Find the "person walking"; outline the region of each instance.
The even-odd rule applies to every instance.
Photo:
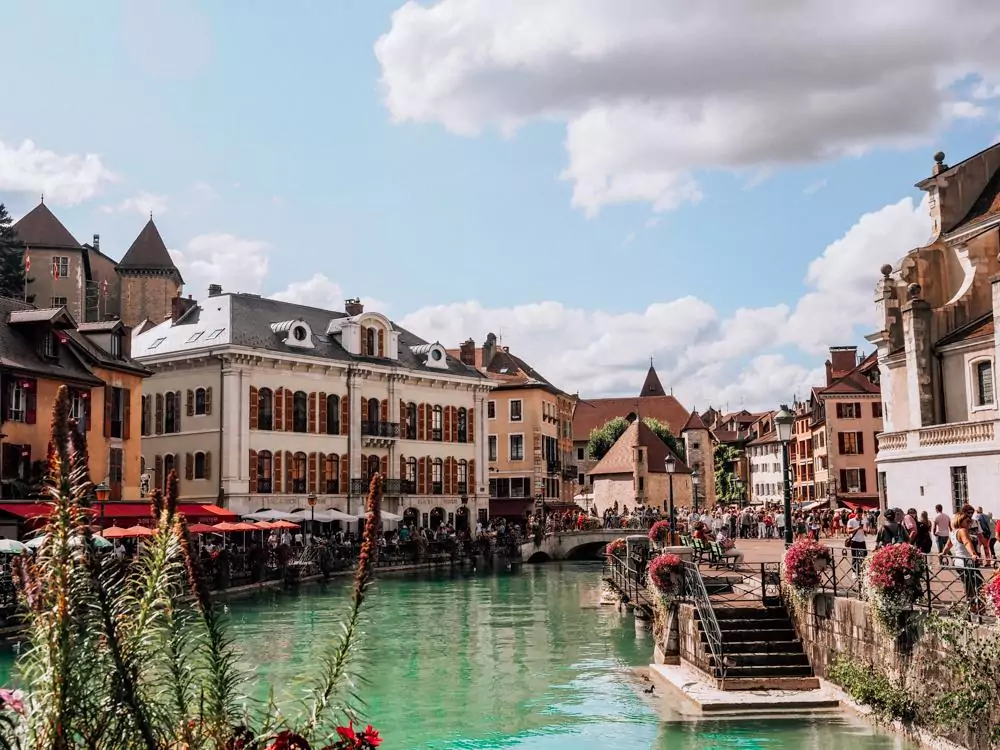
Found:
[[[951,532],[951,520],[949,516],[943,512],[942,504],[935,505],[935,517],[933,523],[933,532],[936,542],[938,554],[942,554],[948,543]]]

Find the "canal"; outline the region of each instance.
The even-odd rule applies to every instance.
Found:
[[[658,714],[636,687],[631,668],[648,664],[652,648],[649,635],[637,635],[631,618],[599,605],[600,564],[568,563],[525,567],[521,573],[474,578],[448,575],[380,578],[368,611],[366,649],[367,707],[362,714],[383,731],[385,750],[472,750],[492,748],[527,750],[638,750],[642,749],[699,750],[710,748],[824,749],[845,746],[861,749],[903,748],[897,739],[876,733],[855,719],[760,721],[693,721]],[[252,671],[251,694],[266,700],[268,683],[274,686],[279,703],[292,705],[301,694],[319,642],[337,631],[351,583],[345,580],[288,593],[275,592],[229,603],[235,638],[245,651],[247,669]],[[10,671],[11,656],[0,667],[0,678]]]

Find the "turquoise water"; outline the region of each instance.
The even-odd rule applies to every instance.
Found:
[[[585,563],[526,566],[523,572],[475,578],[457,575],[389,577],[378,580],[367,611],[364,696],[368,702],[361,715],[380,729],[385,739],[380,750],[473,750],[488,749],[545,750],[699,750],[711,748],[821,750],[845,747],[868,750],[905,747],[897,739],[876,733],[856,720],[691,721],[674,714],[659,715],[653,705],[663,699],[644,696],[630,668],[649,664],[653,648],[648,634],[637,635],[632,618],[598,604],[601,567]],[[321,640],[339,631],[351,582],[339,580],[328,585],[305,587],[294,593],[273,592],[228,604],[235,638],[245,654],[244,666],[252,672],[249,693],[266,700],[268,684],[274,685],[278,703],[291,708],[301,696]],[[13,656],[0,654],[0,679],[6,684]]]

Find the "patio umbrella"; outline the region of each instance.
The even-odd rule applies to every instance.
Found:
[[[252,532],[261,530],[257,526],[252,523],[244,522],[238,522],[230,525],[232,526],[232,531]]]
[[[48,534],[42,534],[25,543],[25,546],[31,549],[36,549],[42,546],[48,537]],[[100,536],[92,534],[91,539],[95,547],[100,548],[108,548],[112,547],[112,543]],[[78,546],[80,537],[74,536],[71,541],[71,546]]]
[[[271,527],[278,529],[298,529],[301,525],[284,520],[280,520],[273,523]]]
[[[243,530],[239,524],[228,522],[222,522],[213,526],[213,532],[220,533],[226,533]]]
[[[253,525],[259,530],[272,530],[278,528],[275,523],[263,520],[258,520]]]
[[[140,525],[136,525],[125,530],[130,537],[151,537],[155,534],[152,529]]]
[[[189,533],[198,534],[215,532],[215,526],[201,523],[196,523],[188,526]]]
[[[292,514],[276,510],[265,510],[245,515],[244,517],[257,520],[264,520],[268,521],[279,520],[287,520],[292,518]]]
[[[402,520],[402,516],[388,511],[381,511],[381,517],[383,521],[398,521]],[[356,517],[351,517],[351,521],[358,520],[367,520],[367,512],[358,514]]]
[[[127,529],[113,525],[101,531],[101,536],[106,539],[126,538],[132,536],[128,529]]]
[[[9,539],[0,539],[0,554],[22,554],[28,549],[26,545],[16,540]]]

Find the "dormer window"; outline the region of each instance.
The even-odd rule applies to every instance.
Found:
[[[276,334],[281,337],[286,346],[297,348],[313,348],[312,331],[308,324],[302,319],[271,323],[271,330]]]
[[[57,341],[54,333],[48,332],[43,335],[40,346],[41,347],[40,352],[42,356],[50,359],[54,359],[58,357]]]
[[[364,345],[365,349],[364,354],[367,356],[374,357],[378,356],[377,341],[377,330],[373,327],[368,327],[365,331],[365,341]]]
[[[122,340],[121,334],[113,333],[110,338],[110,352],[113,357],[120,358],[122,355]]]

